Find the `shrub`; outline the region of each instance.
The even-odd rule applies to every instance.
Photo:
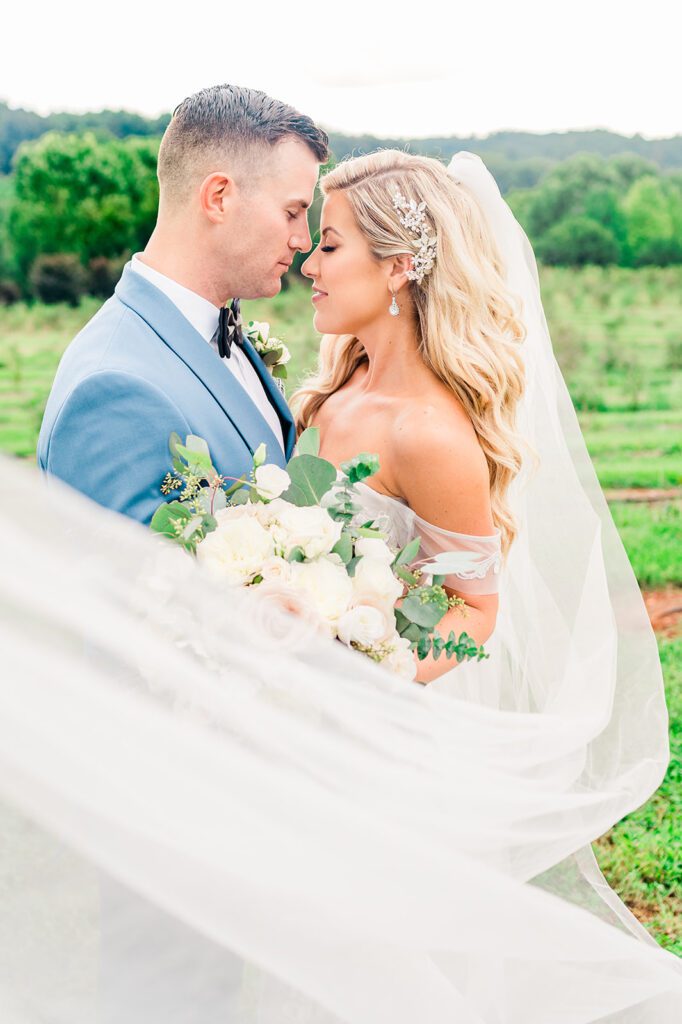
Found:
[[[620,255],[620,247],[614,235],[600,223],[588,217],[577,216],[566,218],[553,226],[542,237],[536,246],[537,255],[545,264],[560,265],[581,266],[588,264],[604,265],[618,262]]]
[[[101,256],[90,259],[87,269],[87,290],[90,295],[103,298],[109,298],[113,293],[126,261],[125,257],[117,258],[109,258]]]
[[[56,253],[39,256],[33,263],[30,274],[30,281],[33,294],[44,303],[66,302],[75,307],[86,290],[86,274],[77,256],[70,253]]]
[[[21,292],[19,287],[14,281],[7,279],[0,279],[0,305],[9,305],[18,302],[21,297]]]
[[[682,263],[682,245],[676,238],[655,238],[642,244],[633,260],[635,268],[649,265],[664,267]]]

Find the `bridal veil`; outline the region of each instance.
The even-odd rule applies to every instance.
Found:
[[[462,187],[471,189],[491,223],[526,318],[527,391],[519,425],[540,458],[515,480],[512,502],[521,529],[500,576],[500,615],[487,662],[463,664],[427,687],[405,682],[342,646],[312,635],[300,620],[267,619],[242,591],[223,591],[178,549],[25,466],[3,460],[5,498],[0,509],[2,676],[0,691],[0,996],[3,1024],[218,1024],[354,1023],[361,1024],[585,1024],[589,1021],[671,1024],[682,1012],[682,973],[678,960],[658,947],[603,881],[589,844],[654,792],[668,764],[667,721],[657,647],[639,591],[592,467],[546,330],[532,249],[479,158],[462,152],[448,168]]]

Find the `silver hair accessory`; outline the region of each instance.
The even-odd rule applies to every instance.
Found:
[[[416,233],[419,237],[419,252],[413,255],[413,269],[406,271],[407,278],[420,283],[425,275],[431,271],[436,258],[437,236],[432,234],[426,218],[426,202],[417,204],[415,200],[408,200],[398,191],[393,196],[393,204],[399,216],[400,223],[406,228]]]

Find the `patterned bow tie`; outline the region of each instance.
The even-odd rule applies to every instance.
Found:
[[[218,352],[221,357],[230,358],[232,343],[243,346],[242,323],[239,299],[233,299],[229,307],[221,307],[220,312],[217,333],[217,342]]]

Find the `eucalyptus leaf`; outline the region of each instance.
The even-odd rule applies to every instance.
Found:
[[[411,586],[415,586],[419,581],[416,575],[408,570],[400,566],[394,566],[394,574],[398,576],[403,581]]]
[[[303,455],[305,454],[317,457],[319,455],[320,439],[320,432],[318,427],[309,427],[302,432],[298,439],[296,446],[296,451],[297,455]]]
[[[378,472],[380,467],[378,455],[370,453],[360,453],[352,459],[344,462],[343,462],[340,467],[343,474],[347,476],[351,484],[357,483]]]
[[[439,623],[443,616],[442,610],[435,605],[429,602],[422,602],[418,596],[419,592],[412,591],[403,601],[401,605],[401,610],[406,617],[412,622],[427,629],[432,629]]]
[[[185,459],[188,465],[189,471],[193,474],[203,479],[210,479],[217,474],[211,462],[210,455],[200,451],[195,451],[178,443],[177,450],[181,457]]]
[[[181,442],[181,437],[175,432],[171,432],[169,439],[169,447],[170,453],[173,459],[177,459],[177,447]]]
[[[431,651],[431,647],[432,645],[430,636],[423,634],[420,638],[417,644],[417,653],[420,660],[424,660],[428,656]]]
[[[213,513],[217,512],[223,509],[227,506],[227,499],[224,491],[220,487],[214,492],[213,503]]]
[[[178,521],[185,523],[191,519],[192,513],[183,504],[178,501],[173,501],[159,506],[153,516],[149,527],[154,531],[160,533],[173,539],[177,539],[177,529],[175,525]]]
[[[296,546],[291,549],[288,555],[287,561],[292,562],[303,562],[305,559],[305,554],[304,549],[300,546]]]
[[[335,467],[327,461],[316,456],[308,454],[293,456],[286,467],[291,480],[291,485],[280,497],[298,506],[307,506],[318,505],[323,497],[336,480],[337,472]]]
[[[249,490],[242,488],[235,492],[230,496],[229,503],[231,505],[243,505],[248,503],[249,497]],[[227,499],[225,496],[225,500],[227,504]]]
[[[397,553],[393,563],[394,566],[401,565],[412,562],[416,557],[419,551],[421,544],[421,538],[415,537]]]
[[[197,435],[189,434],[186,439],[185,446],[191,452],[204,455],[210,459],[210,452],[209,447],[205,439]]]
[[[283,379],[287,379],[288,375],[286,368],[284,364],[279,364],[274,366],[272,370],[272,376],[276,378]]]
[[[353,549],[352,538],[347,532],[343,532],[339,540],[332,549],[332,553],[337,553],[342,560],[347,566],[353,556]]]
[[[347,572],[350,578],[354,577],[357,565],[361,559],[361,556],[353,556],[346,566]]]

